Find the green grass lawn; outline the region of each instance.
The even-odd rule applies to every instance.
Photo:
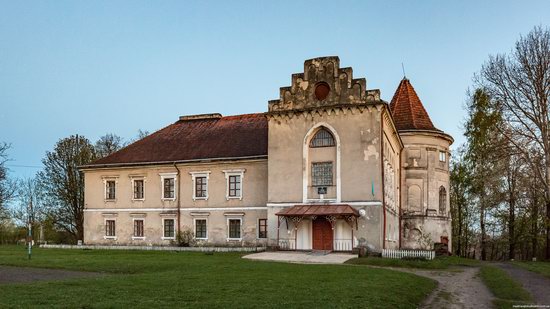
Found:
[[[367,265],[385,267],[398,267],[409,268],[432,269],[447,269],[453,266],[479,266],[481,263],[477,260],[463,258],[454,256],[448,257],[438,257],[433,260],[414,260],[392,259],[373,257],[356,258],[347,261],[348,264]]]
[[[494,266],[484,266],[481,268],[480,277],[484,283],[496,298],[494,302],[496,308],[513,308],[514,305],[526,305],[532,300],[531,295],[517,282],[503,270]]]
[[[24,247],[0,246],[0,265],[58,268],[102,272],[107,273],[101,277],[25,284],[6,284],[0,286],[0,307],[32,307],[36,306],[55,307],[164,307],[172,306],[183,307],[279,307],[283,306],[315,308],[320,307],[404,308],[415,308],[437,286],[433,280],[409,274],[381,269],[348,265],[306,265],[244,260],[234,253],[207,255],[203,253],[186,253],[147,251],[34,249],[32,261],[27,260]]]
[[[523,268],[543,275],[549,278],[550,278],[550,262],[540,262],[542,261],[535,262],[517,261],[515,262],[511,262],[515,265]]]

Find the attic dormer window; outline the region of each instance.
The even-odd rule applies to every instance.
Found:
[[[330,91],[330,86],[325,82],[320,82],[316,84],[314,94],[317,99],[317,100],[322,101],[326,99],[327,98]]]
[[[311,148],[324,147],[331,147],[335,146],[335,143],[333,135],[327,130],[323,128],[317,131],[317,132],[311,141],[310,146]]]

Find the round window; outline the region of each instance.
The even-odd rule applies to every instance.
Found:
[[[316,98],[321,101],[326,99],[327,98],[330,91],[330,88],[328,84],[324,82],[320,82],[315,86],[315,90],[314,93]]]

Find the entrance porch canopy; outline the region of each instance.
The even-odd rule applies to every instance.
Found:
[[[360,216],[357,210],[349,205],[345,204],[332,205],[322,204],[313,204],[309,205],[296,205],[292,207],[287,208],[275,214],[278,216],[289,217],[315,217],[320,216],[349,217],[347,216],[359,217]]]
[[[333,232],[334,230],[337,219],[343,219],[350,225],[351,231],[351,239],[349,240],[351,243],[350,252],[354,245],[354,241],[353,230],[358,228],[357,220],[360,216],[358,211],[349,205],[345,204],[309,204],[307,205],[297,205],[286,208],[277,213],[278,218],[277,233],[277,241],[279,249],[282,249],[279,230],[282,222],[286,222],[286,228],[289,229],[289,220],[293,225],[295,231],[293,240],[289,239],[285,240],[285,249],[296,250],[298,241],[297,236],[297,232],[299,227],[305,218],[312,220],[323,218],[330,223]],[[332,243],[332,249],[335,248],[334,244],[335,240],[333,238]]]

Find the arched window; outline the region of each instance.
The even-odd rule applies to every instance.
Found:
[[[314,148],[319,147],[330,147],[335,146],[335,143],[333,135],[327,130],[323,128],[319,129],[313,138],[310,143],[310,147]]]
[[[439,190],[439,209],[440,215],[445,215],[446,213],[446,196],[447,198],[446,190],[442,185]]]

